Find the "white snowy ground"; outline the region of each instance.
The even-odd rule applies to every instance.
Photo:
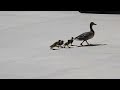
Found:
[[[21,12],[21,11],[14,12],[10,11],[6,12],[1,11],[0,14],[0,78],[8,78],[6,79],[15,78],[26,78],[49,79],[56,79],[54,78],[61,79],[59,78],[66,79],[79,79],[83,78],[85,79],[90,78],[88,79],[94,78],[92,79],[99,78],[120,78],[120,15],[108,15],[82,14],[76,11],[45,11],[31,12],[25,11]],[[94,44],[101,44],[100,46],[78,47],[74,46],[73,48],[67,49],[69,48],[57,50],[54,51],[49,49],[49,46],[56,41],[60,39],[67,41],[69,39],[73,36],[74,37],[84,32],[89,31],[89,24],[92,20],[94,22],[98,25],[93,27],[96,32],[95,37],[91,40],[89,40],[89,43]],[[79,45],[81,43],[75,40],[74,43],[75,45]]]

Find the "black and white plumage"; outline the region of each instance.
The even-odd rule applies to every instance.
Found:
[[[91,22],[90,25],[90,32],[86,32],[76,37],[75,40],[82,41],[84,41],[80,44],[83,46],[84,45],[82,45],[85,40],[88,45],[90,44],[86,41],[93,38],[95,34],[95,33],[92,27],[94,25],[98,25],[93,22]]]

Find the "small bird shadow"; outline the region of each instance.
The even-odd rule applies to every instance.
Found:
[[[108,44],[89,44],[89,45],[77,46],[78,47],[85,47],[96,46],[103,46]]]
[[[58,49],[50,49],[53,50],[60,50]]]
[[[65,49],[70,49],[74,47],[68,47],[70,48],[66,47]]]

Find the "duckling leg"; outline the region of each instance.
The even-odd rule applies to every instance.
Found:
[[[68,46],[67,44],[68,48],[71,48]]]
[[[56,47],[60,48],[60,46],[58,44]]]
[[[63,48],[63,46],[59,46],[62,48]]]
[[[84,40],[81,44],[82,47],[84,42]]]
[[[87,41],[86,39],[86,43],[89,45],[90,45]]]
[[[62,47],[65,48],[67,46],[65,45]]]
[[[72,42],[71,45],[72,46],[73,46]]]

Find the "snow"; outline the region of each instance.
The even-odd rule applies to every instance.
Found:
[[[26,78],[35,79],[33,78],[42,79],[79,79],[89,79],[104,78],[120,78],[120,41],[119,43],[120,37],[120,15],[111,15],[105,14],[101,15],[99,14],[82,14],[76,11],[0,11],[0,78],[8,78],[6,79],[14,78],[12,79],[21,78]],[[49,46],[59,39],[66,41],[72,37],[78,36],[80,34],[84,32],[89,31],[89,25],[92,20],[94,22],[98,25],[93,27],[96,33],[94,38],[88,41],[89,43],[94,44],[98,44],[98,46],[93,46],[79,47],[73,46],[73,48],[67,49],[69,48],[57,50],[50,50]],[[74,41],[75,46],[81,43],[78,41]]]

